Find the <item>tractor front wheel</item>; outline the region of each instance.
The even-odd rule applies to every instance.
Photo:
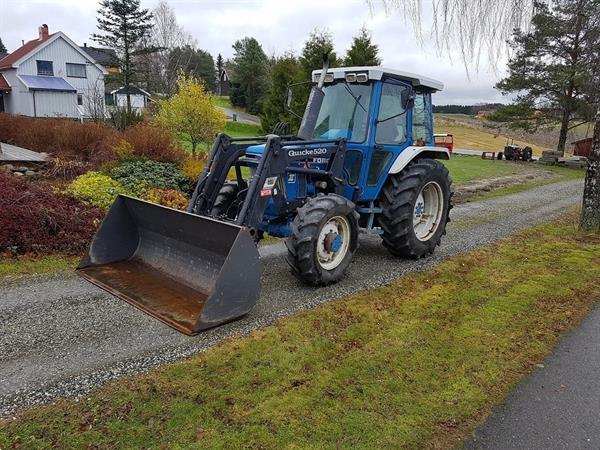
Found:
[[[451,200],[451,180],[447,169],[440,161],[428,159],[421,159],[410,163],[401,173],[390,176],[383,190],[382,211],[379,222],[383,230],[383,244],[394,256],[413,258],[419,258],[433,252],[436,246],[440,244],[441,236],[445,233],[446,225],[449,220],[449,211],[452,207]]]
[[[297,214],[291,225],[290,234],[286,242],[288,251],[287,260],[294,275],[302,281],[311,285],[326,285],[339,281],[344,275],[358,246],[358,215],[352,202],[341,196],[333,194],[315,196],[308,200],[302,207],[297,210]]]

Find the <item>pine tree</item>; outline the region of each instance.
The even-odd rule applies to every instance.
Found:
[[[275,124],[279,122],[285,122],[289,124],[292,132],[297,131],[300,123],[300,119],[291,113],[285,106],[288,86],[293,83],[304,82],[302,68],[298,59],[292,53],[286,53],[283,57],[277,58],[271,69],[271,85],[263,105],[263,113],[260,115],[262,127],[264,133],[271,133]],[[298,96],[294,96],[290,106],[291,110],[301,114],[303,110],[304,106]]]
[[[344,60],[346,66],[377,66],[381,65],[381,60],[378,55],[378,46],[372,43],[371,34],[365,27],[362,27],[357,35],[353,37],[352,44],[346,55],[345,62]]]
[[[334,50],[333,35],[327,31],[315,29],[311,32],[307,41],[305,42],[300,59],[300,61],[306,80],[310,80],[311,74],[313,70],[322,68],[323,64],[323,54],[329,54],[329,67],[337,67],[338,63],[337,56]]]
[[[5,53],[7,53],[7,50],[4,44],[3,43],[1,37],[0,39],[0,54]]]
[[[560,129],[557,150],[564,153],[568,130],[580,124],[593,120],[596,107],[594,103],[600,95],[593,73],[599,68],[598,51],[600,44],[600,24],[597,19],[600,14],[600,3],[565,0],[557,0],[551,8],[544,4],[538,4],[532,23],[532,29],[528,33],[516,29],[511,44],[515,54],[509,61],[509,75],[495,86],[504,93],[517,93],[515,104],[500,109],[491,119],[510,122],[514,126],[534,131],[544,125],[559,125]]]
[[[104,34],[92,34],[91,38],[106,47],[115,49],[117,53],[117,60],[120,70],[119,76],[126,91],[127,107],[128,116],[131,112],[131,106],[130,91],[138,73],[135,57],[155,50],[146,48],[139,48],[139,45],[147,35],[152,26],[152,13],[147,9],[141,9],[139,0],[102,0],[98,10],[97,27]]]
[[[270,81],[269,76],[269,64],[268,59],[261,46],[256,39],[245,37],[244,39],[236,41],[233,46],[234,54],[232,65],[233,72],[231,80],[232,84],[230,98],[233,105],[246,107],[250,113],[256,114],[261,111],[262,102],[268,90]]]

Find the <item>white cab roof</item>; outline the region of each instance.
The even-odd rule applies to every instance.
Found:
[[[368,72],[369,79],[377,80],[381,80],[384,76],[393,78],[411,83],[413,87],[425,87],[437,91],[441,91],[444,86],[442,82],[420,75],[409,72],[403,71],[377,66],[364,66],[360,67],[346,67],[332,68],[328,69],[327,74],[332,73],[335,79],[341,79],[345,78],[346,73],[363,73]],[[312,79],[314,80],[320,76],[322,69],[312,71]]]

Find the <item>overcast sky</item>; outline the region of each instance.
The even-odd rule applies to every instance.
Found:
[[[442,81],[445,85],[444,91],[435,95],[436,104],[471,104],[479,102],[506,102],[506,98],[493,88],[494,83],[503,76],[503,72],[494,72],[486,61],[480,62],[478,74],[473,71],[469,80],[457,52],[439,54],[426,37],[423,44],[417,43],[411,26],[396,12],[388,14],[381,8],[376,8],[372,13],[364,0],[220,0],[171,0],[178,21],[198,42],[199,46],[215,56],[220,52],[226,59],[232,55],[231,43],[245,36],[256,37],[268,55],[292,51],[299,55],[307,35],[316,27],[333,33],[337,55],[344,54],[357,30],[364,25],[372,31],[373,40],[378,46],[385,66],[422,74]],[[21,41],[36,38],[39,24],[47,23],[51,33],[58,30],[62,31],[79,44],[93,44],[89,37],[96,29],[96,12],[98,4],[97,0],[0,0],[0,36],[10,52],[21,45]],[[423,34],[428,37],[430,19],[423,17]],[[142,0],[142,7],[153,8],[159,0]]]

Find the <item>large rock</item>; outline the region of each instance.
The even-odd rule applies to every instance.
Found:
[[[35,176],[36,174],[36,172],[32,170],[27,170],[26,172],[25,170],[25,175],[28,176]]]
[[[16,176],[24,176],[24,173],[16,171],[17,172],[13,172],[13,175]]]

